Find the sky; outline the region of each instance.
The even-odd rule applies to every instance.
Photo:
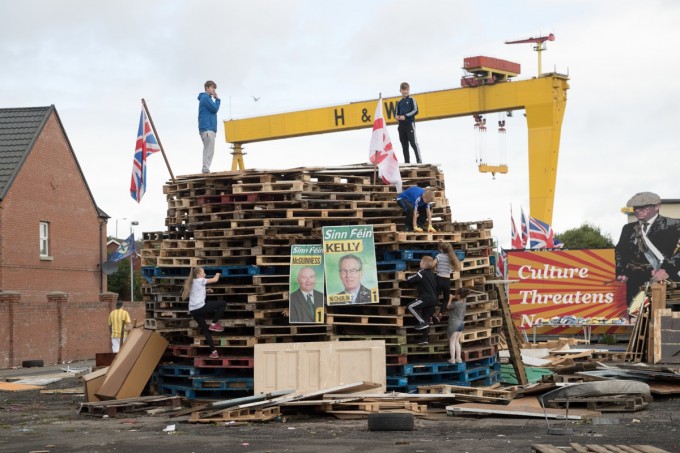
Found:
[[[139,205],[128,193],[142,97],[146,102],[175,176],[201,172],[202,145],[197,128],[197,97],[207,79],[216,81],[221,104],[213,171],[231,169],[230,147],[225,141],[222,121],[329,106],[399,95],[399,83],[409,81],[414,98],[418,93],[459,87],[465,57],[484,55],[521,63],[520,81],[537,75],[537,56],[531,44],[506,45],[504,41],[555,34],[543,55],[543,72],[568,73],[570,86],[562,129],[552,228],[558,233],[590,222],[617,241],[626,218],[620,211],[630,197],[639,191],[654,191],[664,199],[680,199],[677,183],[680,85],[675,78],[680,71],[677,44],[680,40],[680,3],[673,0],[533,0],[472,2],[453,0],[372,0],[333,2],[325,0],[118,0],[110,3],[87,0],[0,0],[0,108],[55,105],[97,205],[110,216],[108,234],[124,238],[136,220],[135,233],[164,231],[167,205],[162,186],[171,178],[160,154],[149,157],[146,194]],[[520,207],[529,212],[527,126],[520,111],[507,120],[504,147],[490,127],[483,152],[489,162],[508,163],[509,174],[492,176],[477,171],[479,147],[472,117],[418,122],[417,133],[424,163],[439,164],[446,177],[446,193],[455,221],[494,220],[494,235],[503,247],[510,248],[510,211],[519,225]],[[245,144],[246,168],[270,169],[366,163],[371,129]],[[396,125],[388,129],[401,161]],[[494,125],[497,114],[486,117]]]

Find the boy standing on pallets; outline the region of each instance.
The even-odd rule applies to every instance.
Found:
[[[437,300],[437,287],[435,274],[432,270],[434,266],[434,259],[430,256],[423,256],[420,262],[420,270],[406,279],[407,284],[418,284],[418,298],[407,306],[408,309],[416,319],[418,323],[414,328],[421,331],[421,336],[417,342],[420,345],[427,345],[429,336],[429,320],[434,312]]]

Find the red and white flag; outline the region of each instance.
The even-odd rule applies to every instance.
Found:
[[[512,208],[511,211],[511,245],[512,249],[518,250],[519,249],[524,249],[523,244],[522,246],[521,238],[517,231],[513,216],[512,215]]]
[[[402,192],[402,182],[398,160],[394,152],[390,138],[386,127],[382,109],[382,99],[379,99],[375,115],[372,135],[369,152],[369,161],[378,167],[378,171],[379,175],[385,184],[395,185],[398,194]]]
[[[529,248],[530,240],[530,234],[527,220],[522,207],[521,208],[521,244],[523,249]]]

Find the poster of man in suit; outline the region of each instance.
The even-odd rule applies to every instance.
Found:
[[[376,258],[372,225],[363,225],[359,226],[322,227],[324,264],[326,278],[327,300],[329,305],[340,305],[378,303],[379,299]]]
[[[291,257],[289,291],[289,323],[324,323],[324,293],[323,250],[321,245],[293,245],[291,249]]]
[[[627,203],[627,207],[632,209],[637,221],[626,224],[622,229],[620,238],[615,248],[616,270],[616,280],[626,283],[626,302],[630,309],[633,300],[647,283],[661,282],[665,280],[680,281],[680,220],[666,217],[659,214],[661,202],[659,195],[651,192],[642,192],[634,195]]]

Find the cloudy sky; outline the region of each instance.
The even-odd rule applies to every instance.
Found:
[[[556,37],[543,54],[543,70],[570,74],[570,86],[560,149],[553,226],[558,233],[590,221],[617,240],[625,218],[619,210],[635,191],[655,191],[668,200],[680,198],[677,179],[680,85],[676,79],[680,69],[677,45],[680,40],[680,3],[673,0],[548,0],[488,1],[483,4],[456,0],[373,0],[333,2],[324,0],[119,0],[112,2],[84,0],[0,0],[0,107],[56,106],[97,204],[112,217],[108,234],[126,236],[130,220],[140,221],[136,232],[165,230],[166,202],[161,188],[170,177],[160,154],[150,157],[147,193],[139,205],[129,195],[129,183],[141,101],[145,97],[175,175],[200,172],[202,146],[196,126],[197,97],[207,79],[216,80],[222,104],[218,120],[285,112],[398,95],[399,82],[409,81],[413,94],[458,87],[464,57],[486,55],[522,63],[521,79],[537,75],[537,57],[530,44],[506,45],[504,41],[554,33]],[[506,160],[511,172],[494,178],[476,170],[477,142],[471,117],[418,123],[418,137],[425,163],[440,164],[446,176],[447,194],[456,221],[494,220],[494,235],[509,247],[511,204],[518,222],[520,205],[529,210],[526,122],[520,113],[507,120],[506,148],[503,152],[491,127],[485,149],[488,161]],[[249,144],[245,161],[247,168],[277,168],[353,164],[366,161],[371,130],[363,130]],[[212,170],[230,169],[231,156],[220,127]],[[391,126],[390,134],[398,149],[396,126]]]

